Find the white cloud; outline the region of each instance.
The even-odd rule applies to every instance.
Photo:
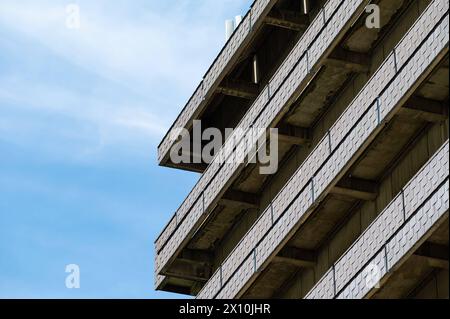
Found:
[[[0,6],[0,22],[12,29],[32,37],[59,55],[78,65],[108,78],[140,87],[141,91],[151,89],[151,85],[157,85],[160,80],[169,81],[175,87],[195,87],[206,70],[213,57],[223,43],[223,11],[232,10],[237,11],[242,4],[240,0],[216,1],[209,0],[195,1],[178,0],[171,3],[170,9],[159,12],[146,12],[141,19],[136,20],[119,12],[120,6],[115,7],[111,2],[101,1],[80,1],[81,28],[77,31],[66,27],[67,14],[65,10],[66,2],[57,4],[53,1],[1,1]]]
[[[130,151],[138,149],[141,154],[148,154],[164,133],[165,127],[162,120],[153,112],[144,106],[138,104],[116,103],[112,98],[93,95],[88,97],[59,86],[49,86],[22,80],[0,78],[0,115],[0,140],[12,141],[24,148],[39,146],[39,151],[46,151],[65,160],[69,159],[85,161],[91,159],[95,159],[110,148],[126,148]],[[37,146],[34,140],[40,140]]]
[[[68,1],[29,1],[1,0],[0,5],[0,27],[6,32],[28,38],[33,52],[34,47],[48,51],[48,59],[56,57],[84,72],[83,80],[88,79],[93,88],[87,93],[61,83],[56,83],[45,78],[31,79],[23,70],[0,75],[0,112],[3,116],[0,127],[3,139],[9,138],[25,146],[38,136],[42,139],[45,132],[50,135],[48,139],[60,138],[59,145],[70,149],[70,144],[86,144],[76,150],[80,157],[89,157],[102,152],[107,148],[141,144],[147,152],[154,151],[155,145],[162,136],[190,95],[223,43],[223,20],[226,15],[238,14],[243,5],[242,0],[178,0],[170,2],[126,1],[78,1],[82,26],[78,31],[66,27]],[[32,118],[35,111],[71,119],[71,127]],[[34,58],[32,52],[24,52],[28,60]],[[42,58],[34,63],[45,65],[48,61]],[[18,118],[17,111],[26,114],[26,118]],[[44,139],[43,143],[50,143]]]

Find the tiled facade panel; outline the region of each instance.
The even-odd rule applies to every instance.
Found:
[[[343,2],[340,0],[329,0],[325,5],[323,11],[323,19],[327,20],[330,19],[333,14],[336,10],[335,9]]]
[[[447,14],[445,18],[437,27],[423,45],[408,63],[408,65],[412,65],[406,70],[401,71],[402,76],[397,77],[394,81],[395,85],[386,90],[380,98],[381,110],[381,117],[384,118],[390,111],[389,105],[396,104],[404,95],[412,83],[416,81],[435,57],[438,54],[448,45],[449,37],[449,17]]]
[[[268,257],[286,236],[289,231],[291,231],[297,222],[303,215],[311,205],[313,201],[310,192],[302,192],[275,224],[268,234],[260,243],[257,247],[257,253],[256,257],[257,270],[261,267]]]
[[[250,127],[266,105],[269,100],[270,92],[269,93],[269,88],[267,85],[265,88],[258,97],[255,101],[252,106],[249,110],[244,116],[240,123],[239,123],[237,127],[242,128],[240,129],[245,130]]]
[[[316,164],[316,167],[311,167],[309,172],[305,173],[302,166],[291,180],[287,184],[287,196],[277,196],[273,202],[274,210],[276,216],[281,213],[280,207],[285,207],[284,204],[291,201],[295,194],[292,190],[301,189],[317,169],[324,161],[329,153],[328,148],[335,148],[352,127],[355,119],[360,117],[367,109],[362,106],[369,105],[373,101],[375,101],[377,96],[394,75],[396,69],[404,64],[405,60],[395,63],[395,56],[391,54],[374,75],[368,83],[358,95],[332,128],[330,131],[330,138],[325,137],[319,144],[319,146],[313,151],[312,156],[318,156],[310,161]],[[372,109],[367,116],[372,118],[360,125],[356,131],[354,130],[352,134],[360,137],[359,142],[363,142],[367,133],[372,129],[373,122],[373,117],[377,115],[376,106],[372,105]],[[438,12],[444,6],[445,1],[435,1],[426,12],[425,16],[436,23],[441,16]],[[314,181],[317,195],[323,190],[324,185],[328,185],[329,180],[319,175]],[[341,153],[335,156],[336,160],[330,161],[328,165],[335,165],[334,172],[339,164],[345,164],[346,160],[343,155],[351,154],[342,149]],[[426,33],[422,32],[422,37],[405,37],[403,41],[414,41],[414,45],[417,46],[417,40],[422,40],[427,33],[431,31],[433,26],[427,21],[427,26]],[[412,44],[406,45],[402,42],[398,47],[403,49],[405,47],[411,48]],[[334,175],[331,170],[324,170],[329,177]],[[425,29],[419,23],[413,28]],[[297,175],[300,175],[302,180],[299,182]],[[409,34],[417,34],[417,31],[407,33]],[[412,51],[410,49],[408,58]],[[419,22],[425,19],[420,18]],[[308,158],[305,162],[309,162]],[[353,143],[354,146],[358,144]]]
[[[251,254],[242,264],[242,265],[231,278],[227,285],[220,292],[217,296],[218,299],[226,299],[230,296],[233,295],[233,296],[237,294],[241,288],[243,284],[247,282],[253,274],[255,269],[254,258]]]
[[[330,154],[329,137],[324,137],[307,158],[286,184],[273,201],[274,219],[278,218],[283,212],[284,209],[310,181],[316,171],[322,163],[324,163]],[[312,188],[310,184],[309,189]]]
[[[155,286],[157,287],[164,281],[165,277],[166,276],[156,274],[155,277]]]
[[[252,16],[252,21],[256,21],[262,11],[270,1],[268,0],[261,0],[256,2],[252,9],[252,13],[244,18],[236,31],[207,74],[204,80],[197,89],[178,119],[174,124],[173,128],[185,127],[187,122],[203,99],[204,94],[209,90],[219,74],[245,37],[250,29],[250,16]],[[216,167],[209,167],[212,174],[208,174],[205,170],[205,178],[203,183],[199,182],[198,187],[194,188],[189,197],[197,198],[199,190],[203,190],[210,179],[215,173],[214,169],[218,167],[214,165]],[[159,148],[159,154],[158,159],[161,160],[170,149],[172,142],[170,139],[170,131],[168,135],[164,140]],[[169,235],[162,234],[158,239],[156,245],[156,249],[160,250],[162,246],[170,235],[171,233],[168,229]],[[186,202],[186,206],[184,203],[177,213],[180,220],[183,217],[192,203]]]
[[[259,0],[254,3],[250,13],[246,15],[213,64],[206,74],[203,80],[177,119],[167,135],[163,140],[161,144],[158,148],[158,162],[167,154],[173,142],[170,138],[171,130],[181,127],[185,127],[203,100],[205,94],[209,91],[233,56],[244,40],[249,34],[253,24],[258,20],[261,14],[270,2],[270,0]]]
[[[393,54],[390,54],[374,74],[369,81],[358,94],[347,109],[343,113],[335,124],[330,128],[330,142],[333,150],[343,138],[350,130],[354,122],[358,118],[375,102],[377,97],[386,86],[395,74],[395,59]],[[417,42],[411,45],[417,46]]]
[[[380,217],[375,220],[373,224],[361,235],[360,240],[356,241],[352,247],[335,263],[335,269],[336,287],[337,291],[341,290],[344,286],[359,270],[360,265],[365,263],[370,260],[374,252],[378,251],[383,245],[386,239],[392,236],[397,229],[401,226],[404,221],[403,199],[401,194],[393,200]]]
[[[423,170],[420,171],[412,181],[408,185],[404,192],[405,206],[407,212],[415,211],[422,201],[431,194],[431,190],[425,187],[426,185],[435,184],[439,181],[443,179],[448,173],[448,168],[442,167],[441,163],[447,161],[449,150],[447,144],[444,149],[446,152],[441,153],[433,159],[431,163]],[[409,215],[406,216],[408,219]]]
[[[307,296],[308,299],[330,299],[334,298],[335,294],[334,281],[334,273],[333,268],[332,268],[327,271],[317,283],[315,287]]]
[[[170,221],[166,226],[164,230],[158,239],[155,244],[155,249],[157,253],[161,250],[163,243],[167,242],[167,241],[172,233],[176,230],[177,224],[176,215],[174,215]]]
[[[265,7],[269,4],[270,0],[262,0],[256,2],[251,9],[250,20],[251,21],[253,26],[253,22],[256,21],[261,14]]]
[[[287,232],[292,228],[294,224],[298,219],[312,203],[312,199],[309,192],[305,192],[298,197],[289,209],[274,226],[271,232],[258,245],[258,243],[268,231],[272,225],[273,217],[271,207],[268,207],[227,258],[217,272],[222,271],[222,283],[228,281],[238,265],[253,252],[255,252],[255,261],[257,270],[267,258],[269,253],[273,251],[277,244],[285,237]],[[210,279],[198,295],[198,298],[206,299],[215,297],[209,293],[214,290],[209,287],[216,287],[218,278]]]
[[[390,269],[391,268],[417,243],[445,212],[447,212],[449,208],[449,193],[448,170],[448,165],[447,168],[447,180],[431,197],[424,205],[420,207],[417,213],[411,217],[408,223],[392,238],[387,245],[387,263]]]
[[[266,106],[269,94],[268,87],[270,87],[270,92],[274,92],[279,86],[286,76],[286,75],[281,75],[278,77],[274,77],[272,81],[278,83],[278,86],[272,84],[264,89],[251,108],[246,114],[238,127],[246,130],[251,125],[254,120],[261,112],[262,108]],[[188,196],[195,198],[199,193],[210,182],[210,178],[216,173],[221,166],[217,165],[207,169],[199,182]],[[318,28],[319,21],[313,23],[299,42],[300,46],[296,47],[292,53],[299,52],[303,52],[307,48],[302,46],[305,43],[311,43],[317,35],[317,33],[323,25]],[[276,114],[281,102],[276,98],[269,106],[269,111],[259,117],[259,121],[253,126],[258,127],[267,127],[269,120],[271,121]],[[294,71],[296,78],[301,74],[306,75],[307,66],[306,57],[303,62],[298,64]],[[187,211],[190,203],[193,204],[189,201],[186,201],[179,210],[178,215],[178,220],[181,220]],[[230,144],[233,145],[232,141],[237,141],[241,139],[242,135],[238,136],[236,133],[242,132],[242,130],[235,130],[230,139]],[[161,235],[161,240],[157,239],[157,251],[161,248],[164,243]],[[296,61],[289,61],[289,64],[282,64],[292,69]],[[286,86],[288,89],[293,86],[286,85],[282,91],[284,99],[286,99]],[[217,157],[224,156],[224,149],[226,145],[223,147]],[[294,83],[292,79],[290,83]],[[171,236],[167,235],[164,238]]]
[[[377,112],[376,105],[373,105],[363,117],[362,119],[350,133],[335,151],[330,158],[318,172],[314,178],[314,191],[315,197],[320,196],[325,189],[344,167],[359,148],[378,125]]]
[[[363,1],[359,0],[353,0],[351,1],[346,1],[335,14],[330,21],[330,23],[325,26],[325,30],[322,32],[323,36],[313,43],[311,47],[308,51],[308,63],[309,69],[318,61],[320,57],[323,53],[330,45],[332,41],[339,34],[339,30],[344,26],[354,13],[358,6],[360,6]],[[369,1],[365,1],[366,3]]]
[[[415,32],[408,32],[405,36],[395,48],[395,53],[390,54],[369,81],[355,98],[348,109],[342,114],[339,120],[330,130],[331,144],[333,148],[350,129],[355,117],[360,117],[366,110],[363,106],[369,106],[377,98],[381,91],[392,78],[395,73],[406,63],[412,52],[417,46],[434,27],[448,9],[448,1],[442,0],[432,2],[426,11],[421,15],[412,28]],[[439,30],[443,28],[448,30],[448,24],[439,26]],[[392,92],[387,92],[384,96],[393,96]],[[393,91],[397,90],[396,85],[389,88]],[[386,101],[381,100],[381,105],[387,105]],[[442,41],[438,40],[440,46],[447,41]],[[382,115],[386,115],[383,112],[384,108],[382,108]],[[401,76],[396,81],[401,81]],[[438,30],[435,34],[441,34]],[[426,66],[429,64],[425,63],[422,65]],[[430,39],[428,42],[435,41]]]
[[[248,34],[250,30],[250,17],[247,15],[241,22],[237,29],[224,48],[211,68],[207,73],[203,81],[204,93],[208,92],[211,88],[218,77],[238,48]],[[194,110],[197,106],[189,111],[190,115],[192,115]],[[267,4],[268,0],[264,0],[257,3],[263,3],[263,2]]]
[[[339,294],[338,298],[362,298],[372,287],[366,285],[375,269],[383,274],[393,266],[435,223],[438,219],[448,208],[449,145],[448,140],[411,180],[383,211],[359,237],[354,243],[312,289],[307,295],[308,299],[334,298],[335,293],[330,294],[331,290]],[[403,196],[407,193],[422,199],[418,206],[411,205],[407,206]],[[421,186],[428,191],[429,195],[421,198],[422,189],[415,187],[418,181],[427,180],[427,183]],[[439,178],[424,178],[424,175],[435,175]],[[431,199],[426,199],[432,194]]]
[[[419,18],[415,23],[418,26],[415,26],[416,32],[406,34],[403,41],[396,47],[396,58],[398,66],[401,67],[405,63],[409,56],[411,50],[413,50],[412,44],[422,40],[423,39],[423,35],[429,33],[433,28],[436,23],[439,19],[436,15],[436,12],[441,12],[443,13],[449,10],[449,5],[448,1],[435,1],[430,4],[430,10],[426,10]]]
[[[379,123],[380,119],[380,104],[375,102],[346,138],[334,153],[332,159],[326,162],[314,178],[314,194],[306,188],[301,194],[310,194],[309,197],[315,195],[315,199],[319,195],[353,155]],[[298,221],[298,212],[304,213],[309,205],[301,206],[302,209],[297,210],[297,216],[288,209],[270,231],[260,244],[261,249],[258,249],[257,259],[260,258],[264,260],[264,256],[268,256],[296,222]],[[278,211],[283,212],[289,201],[282,197],[290,198],[293,189],[287,185],[294,183],[296,174],[294,176],[283,189],[273,202],[274,214],[276,217]],[[414,64],[410,61],[404,71],[405,72],[412,71]],[[311,165],[308,158],[299,169],[299,172],[305,166]],[[391,70],[381,67],[380,72],[384,71],[388,74],[393,74]],[[424,52],[424,53],[435,57],[438,52]],[[384,105],[388,109],[392,109],[396,104]],[[264,262],[258,260],[256,264],[260,265]],[[415,25],[410,32],[415,32]],[[201,292],[198,298],[202,298],[203,294]],[[373,76],[372,81],[378,78]],[[348,126],[353,128],[353,123]],[[429,11],[434,8],[428,8]],[[341,116],[340,120],[345,118]],[[356,121],[357,117],[352,119]],[[238,263],[235,268],[239,267]],[[418,41],[415,45],[419,45]],[[322,140],[327,142],[327,139]],[[232,295],[227,297],[233,297]]]
[[[235,269],[235,265],[241,263],[242,261],[256,245],[260,241],[263,236],[269,229],[272,223],[270,208],[268,208],[258,219],[239,243],[223,264],[222,269],[224,275],[223,278],[226,282],[230,277]]]
[[[368,265],[362,269],[362,270],[337,297],[340,299],[359,299],[363,298],[373,289],[376,282],[373,278],[382,277],[404,256],[408,253],[413,246],[429,231],[434,224],[449,209],[448,194],[449,190],[447,181],[424,205],[404,227],[391,239]],[[374,271],[380,272],[374,277]]]
[[[382,274],[387,273],[386,262],[386,258],[385,260],[386,253],[385,249],[378,252],[368,265],[365,266],[358,274],[355,279],[350,282],[345,288],[337,297],[337,299],[362,299],[378,281],[378,277]]]
[[[258,128],[265,128],[272,122],[290,96],[307,75],[308,63],[306,56],[295,66],[296,61],[292,61],[293,70],[285,81],[278,81],[282,86],[267,104],[270,94],[274,94],[271,89],[276,90],[273,85],[269,85],[270,90],[266,89],[259,96],[250,109],[246,114],[238,127],[237,135],[241,129],[248,130],[249,126],[253,124],[255,117],[258,116],[253,126]],[[189,213],[189,209],[195,200],[201,193],[204,189],[205,200],[214,200],[214,194],[218,193],[218,189],[227,181],[233,170],[228,174],[221,175],[216,182],[210,180],[218,171],[221,172],[220,165],[209,165],[209,166],[179,209],[176,214],[178,223],[186,216],[186,218],[192,218]],[[331,24],[336,19],[343,19],[343,16],[351,16],[355,11],[364,1],[360,0],[350,0],[345,2],[342,6],[337,6],[339,14],[332,17]],[[157,240],[155,244],[157,250],[166,249],[164,246],[167,241],[172,241],[171,234],[181,232],[177,229],[171,233],[170,228],[166,228],[161,236]],[[317,35],[307,31],[303,37],[298,42],[310,43],[315,40],[320,42],[322,37],[328,37],[323,31],[317,39]],[[334,25],[342,27],[348,20],[338,22],[334,22]],[[312,24],[309,29],[314,30],[319,30],[316,24]],[[323,24],[323,20],[315,18],[314,22]],[[236,134],[228,141],[237,141]],[[223,155],[223,149],[230,145],[226,143],[219,154]],[[340,30],[332,30],[333,33],[339,34]],[[335,4],[328,4],[329,8],[333,8]],[[261,114],[256,110],[264,109]],[[324,52],[319,52],[317,53],[320,57]],[[295,50],[304,46],[296,46]],[[207,190],[210,186],[214,190]],[[164,256],[171,256],[165,252]],[[208,207],[207,202],[204,207]],[[183,236],[187,236],[186,232]],[[237,164],[234,169],[237,169]]]
[[[317,36],[325,24],[340,5],[347,5],[347,3],[343,4],[341,0],[329,0],[311,23],[309,27],[305,32],[301,40],[295,46],[288,56],[274,75],[270,81],[269,86],[270,92],[275,92],[281,85],[281,84],[288,75],[292,68],[306,51],[313,41]],[[351,12],[353,13],[357,6],[361,5],[361,1],[351,1],[351,6],[355,9]],[[344,8],[339,11],[342,12]],[[347,11],[348,7],[346,7]]]
[[[203,80],[196,90],[191,98],[170,130],[168,135],[164,138],[158,149],[158,161],[161,161],[164,156],[168,153],[173,142],[170,137],[172,130],[181,127],[185,127],[203,100],[206,94],[217,80],[220,74],[226,66],[231,58],[235,53],[237,49],[242,43],[249,33],[254,22],[258,20],[262,12],[270,2],[270,0],[260,0],[255,2],[249,14],[243,19],[238,27],[205,76]]]
[[[196,219],[195,218],[199,218],[203,212],[203,197],[200,197],[193,207],[191,211],[191,216],[194,218],[189,218],[183,220],[178,229],[167,243],[164,249],[156,256],[156,260],[155,267],[159,271],[163,267],[165,262],[169,259],[180,245],[185,237],[181,235],[184,234],[190,230],[193,227],[193,223]]]
[[[243,238],[224,261],[210,280],[209,280],[198,296],[205,299],[213,298],[218,291],[215,287],[220,287],[220,282],[225,282],[229,280],[235,270],[234,265],[239,264],[245,259],[251,250],[251,248],[256,246],[256,244],[268,230],[272,223],[271,213],[269,210],[270,206],[258,219]],[[220,277],[215,275],[221,273]]]
[[[395,51],[396,55],[391,55],[380,68],[395,72],[395,67],[400,68],[409,56],[411,52],[411,46],[422,38],[424,34],[428,33],[431,28],[440,17],[436,12],[445,12],[448,8],[448,1],[440,0],[442,1],[434,1],[416,23],[414,27],[417,31],[413,32],[407,34],[402,42],[396,47]],[[177,218],[172,219],[170,223],[166,228],[156,242],[156,249],[158,252],[174,231],[176,227],[175,221],[182,219],[188,212],[194,201],[210,181],[212,177],[219,169],[220,165],[212,163],[181,206],[177,212]],[[376,98],[380,88],[384,87],[387,80],[391,78],[386,72],[378,72],[373,76],[377,79],[370,82],[357,97],[352,104],[353,108],[349,108],[342,116],[350,120],[364,112],[360,105],[368,105],[368,102]],[[268,86],[260,95],[254,105],[244,118],[240,126],[247,129],[251,124],[251,120],[255,118],[268,101]],[[319,14],[302,39],[306,39],[311,41],[300,41],[296,48],[293,50],[290,56],[298,52],[303,52],[307,48],[302,46],[305,43],[310,43],[313,38],[308,32],[313,35],[318,32],[321,19]],[[336,145],[336,140],[340,140],[350,127],[346,123],[338,127],[333,127],[330,131],[332,145]],[[265,127],[265,124],[274,116],[277,103],[274,101],[270,108],[271,112],[260,117],[256,127]],[[446,30],[448,27],[448,21],[440,27],[443,32],[437,32],[434,37],[448,37]],[[278,84],[270,86],[272,93],[281,82],[280,78],[284,79],[285,75],[279,77],[275,76],[271,82]],[[235,141],[242,139],[242,130],[236,130],[230,140]],[[329,1],[325,7],[325,13],[328,8],[337,8],[336,1]],[[294,63],[288,58],[279,70],[289,65],[292,67]],[[224,156],[224,147],[221,151],[220,156]],[[357,3],[347,4],[345,5],[356,6]],[[306,63],[299,64],[306,68]],[[381,115],[385,115],[385,110],[384,108]],[[421,65],[427,64],[422,61]],[[384,106],[386,101],[382,100]],[[397,97],[402,96],[398,93]],[[443,43],[438,40],[437,43]],[[400,82],[401,78],[396,80]],[[241,133],[239,136],[235,133]],[[231,145],[235,144],[230,142]]]
[[[209,280],[210,284],[206,286],[202,289],[202,294],[204,295],[204,299],[212,299],[219,291],[221,287],[222,277],[221,268],[219,268],[213,275]]]

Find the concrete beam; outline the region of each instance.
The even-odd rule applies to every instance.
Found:
[[[286,124],[282,124],[278,129],[278,142],[285,143],[295,145],[307,145],[311,143],[311,137],[310,130],[307,128],[299,127]]]
[[[190,295],[192,294],[191,289],[192,288],[170,284],[166,284],[162,290],[168,292],[177,293],[179,294]]]
[[[255,209],[259,208],[259,201],[258,197],[254,194],[240,191],[232,190],[228,190],[224,195],[219,201],[219,205],[230,206],[240,206],[247,209],[251,208]]]
[[[293,11],[283,10],[279,10],[281,11],[276,11],[269,14],[264,20],[265,24],[286,29],[297,31],[301,31],[306,30],[309,24],[309,16]]]
[[[292,265],[303,268],[311,268],[315,266],[316,262],[316,254],[314,251],[302,249],[295,247],[285,247],[275,256],[273,261],[276,262],[291,264]]]
[[[367,54],[352,51],[340,48],[336,48],[327,59],[325,63],[327,65],[346,69],[353,72],[358,73],[365,73],[369,71],[370,61],[370,56]]]
[[[192,262],[193,263],[212,264],[214,258],[213,254],[207,251],[202,250],[190,249],[185,249],[181,252],[180,257],[181,259]]]
[[[430,266],[434,268],[449,270],[449,250],[448,246],[433,243],[429,242],[425,242],[422,246],[418,248],[414,255],[421,258],[425,258]]]
[[[212,274],[212,268],[209,264],[205,263],[197,262],[191,260],[179,258],[173,262],[168,270],[164,272],[164,275],[176,278],[178,278],[200,282],[205,282],[209,279]]]
[[[252,100],[256,98],[259,93],[259,87],[257,84],[245,82],[237,80],[228,80],[222,85],[218,87],[217,92],[225,95],[232,96],[240,98]]]
[[[403,107],[403,113],[407,113],[411,116],[415,118],[419,118],[428,122],[440,122],[444,121],[448,118],[449,108],[449,104],[448,100],[445,102],[438,101],[422,97],[416,95],[412,97],[407,101]]]
[[[189,163],[173,163],[169,156],[169,159],[166,165],[169,167],[178,168],[180,168],[191,171],[196,172],[202,173],[207,168],[208,164],[202,162],[202,158],[201,154],[195,153],[190,149],[189,150],[185,149],[181,149],[181,153],[179,149],[178,154],[184,157],[188,157],[190,161]]]
[[[368,201],[373,200],[377,197],[378,190],[377,192],[378,187],[376,183],[371,181],[366,180],[357,178],[345,178],[335,185],[332,189],[330,193],[333,194],[342,195],[356,199]]]

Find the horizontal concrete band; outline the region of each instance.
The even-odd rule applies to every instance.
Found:
[[[375,265],[380,271],[381,278],[380,281],[386,280],[385,278],[389,276],[391,271],[399,266],[405,258],[414,251],[414,247],[418,247],[421,243],[432,230],[434,226],[444,219],[448,214],[449,204],[448,200],[449,184],[448,179],[446,183],[438,190],[430,200],[426,202],[416,215],[400,230],[398,234],[384,245],[380,251],[370,262],[368,267]],[[371,287],[366,284],[370,280],[366,277],[369,271],[366,266],[355,278],[337,297],[339,299],[348,299],[363,298],[371,292]]]
[[[266,259],[306,213],[309,208],[322,196],[352,157],[370,136],[378,133],[384,121],[392,116],[393,111],[427,69],[429,69],[448,44],[448,16],[441,20],[448,10],[448,5],[443,1],[435,0],[407,34],[357,97],[338,120],[327,135],[297,171],[283,189],[225,261],[199,294],[199,298],[212,298],[220,291],[219,297],[230,298],[234,296],[230,287],[244,285],[257,268],[259,269]],[[363,109],[361,105],[370,105]],[[441,21],[436,27],[436,21]]]
[[[213,93],[213,87],[217,85],[220,81],[233,58],[237,58],[237,50],[243,47],[243,43],[249,39],[254,30],[255,24],[259,24],[264,17],[264,12],[268,12],[276,1],[272,0],[256,0],[235,31],[225,45],[205,75],[203,79],[167,133],[158,147],[158,162],[161,162],[163,158],[167,155],[174,141],[170,139],[171,133],[174,129],[187,126],[188,124],[203,105],[205,98]]]
[[[368,277],[372,273],[368,270],[374,267],[380,272],[380,279],[392,269],[422,238],[449,209],[449,167],[449,145],[448,140],[390,203],[333,266],[325,274],[305,297],[309,299],[354,298],[362,298],[373,288]]]
[[[268,128],[301,84],[306,85],[313,75],[310,69],[319,67],[321,60],[329,50],[330,44],[338,38],[344,27],[349,27],[351,23],[351,18],[362,12],[367,1],[355,0],[343,1],[329,0],[322,10],[323,14],[319,14],[292,51],[266,88],[257,99],[238,126],[241,130],[235,130],[221,149],[215,159],[222,158],[226,153],[243,159],[246,155],[246,136],[251,127]],[[208,210],[214,206],[214,202],[230,181],[231,176],[239,169],[244,166],[237,161],[221,165],[216,162],[211,163],[207,169],[158,239],[155,244],[158,254],[156,258],[156,272],[159,273],[182,243],[201,221]],[[252,140],[257,140],[260,136],[256,136]],[[234,151],[232,145],[238,145]],[[272,92],[270,96],[268,92]]]

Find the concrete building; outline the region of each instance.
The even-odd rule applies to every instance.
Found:
[[[448,298],[449,190],[449,119],[449,2],[444,0],[256,0],[225,45],[158,148],[159,165],[202,173],[199,180],[156,240],[156,289],[193,295],[199,298]],[[246,160],[208,163],[196,161],[177,163],[171,160],[170,151],[177,142],[172,133],[181,127],[191,131],[195,120],[201,120],[202,128],[237,128],[222,146],[216,157],[224,155]],[[246,138],[253,128],[278,128],[278,169],[275,174],[263,175],[259,170],[261,163],[251,161]]]

